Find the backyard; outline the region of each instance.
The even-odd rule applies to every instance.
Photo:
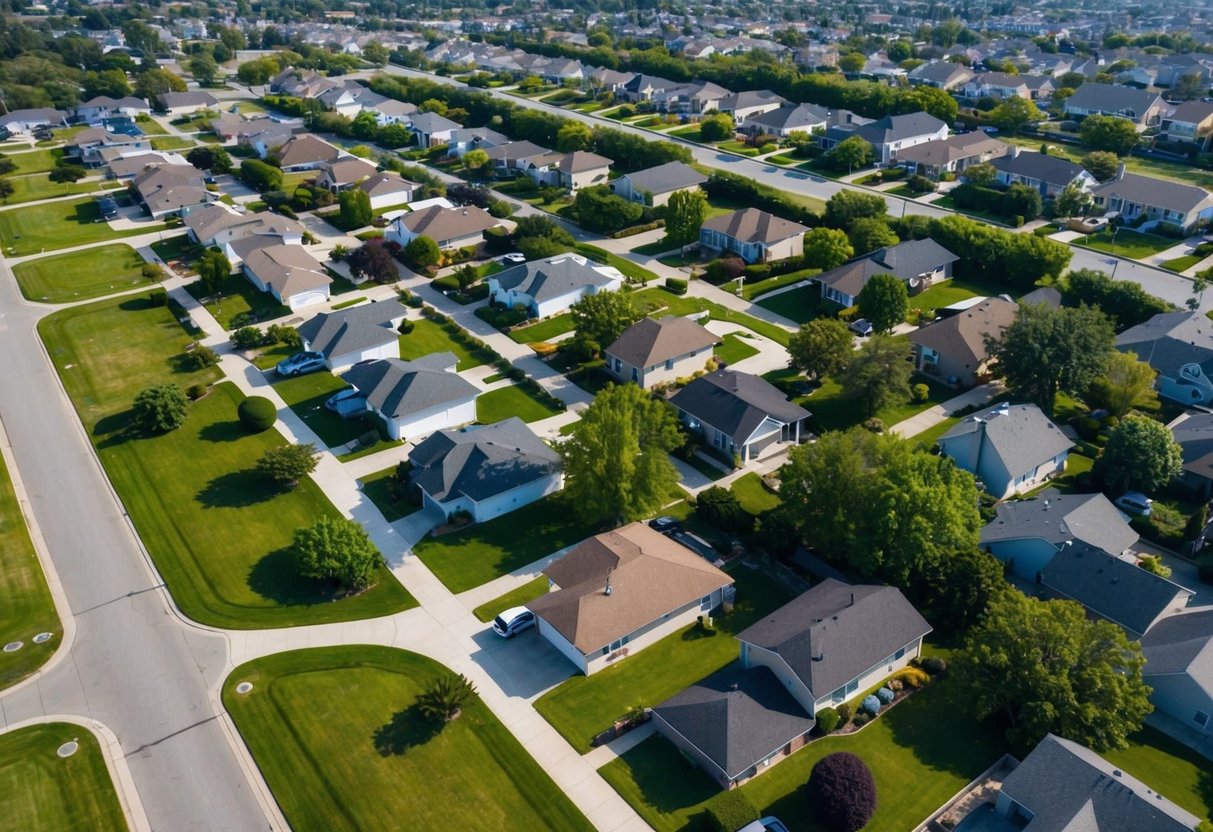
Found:
[[[252,323],[270,321],[290,314],[290,308],[281,304],[270,294],[259,290],[240,272],[229,276],[223,281],[218,298],[209,294],[201,280],[193,281],[185,286],[186,291],[203,305],[225,330],[235,329],[234,322],[243,324],[252,315]]]
[[[164,229],[164,224],[150,223],[135,230],[115,231],[102,221],[97,203],[90,196],[82,199],[25,206],[18,209],[0,212],[0,245],[6,253],[12,256],[25,256],[45,251],[84,245],[97,242],[155,232]]]
[[[3,153],[4,157],[12,161],[17,166],[12,175],[20,175],[51,171],[64,154],[64,148],[54,148],[50,149],[37,149],[32,151]]]
[[[485,832],[512,829],[589,832],[593,827],[485,705],[476,699],[465,705],[459,718],[444,725],[422,718],[414,701],[435,680],[451,671],[436,662],[414,653],[378,646],[355,646],[295,651],[271,656],[235,668],[224,686],[223,701],[290,824],[294,829],[347,830],[406,828],[422,832],[454,829]],[[248,681],[253,687],[247,694],[236,693],[236,684]]]
[[[133,248],[124,244],[112,244],[106,246],[26,261],[14,266],[12,271],[23,294],[27,299],[50,303],[61,303],[94,298],[150,284],[140,271],[145,261]]]
[[[551,408],[533,396],[530,391],[519,385],[510,385],[481,395],[476,399],[477,421],[483,424],[490,424],[516,416],[529,423],[557,415],[558,411]]]
[[[1208,759],[1151,727],[1146,727],[1130,737],[1128,748],[1103,755],[1113,764],[1120,767],[1178,805],[1205,820],[1213,818],[1213,778]]]

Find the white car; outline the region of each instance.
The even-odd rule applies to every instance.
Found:
[[[500,259],[501,264],[507,266],[512,265],[521,264],[526,262],[526,256],[520,252],[514,252],[503,255]]]
[[[1122,510],[1131,514],[1148,517],[1152,514],[1152,500],[1142,493],[1130,491],[1125,493],[1115,500],[1114,505]]]
[[[536,621],[534,613],[525,607],[516,607],[507,610],[498,615],[492,623],[492,630],[503,638],[511,638],[518,633],[535,625]]]
[[[753,822],[741,828],[738,832],[789,832],[788,828],[778,819],[772,816],[768,816]]]

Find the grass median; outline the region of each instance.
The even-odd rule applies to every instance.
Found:
[[[13,267],[13,273],[23,294],[27,299],[49,303],[62,303],[90,299],[150,284],[142,275],[141,269],[145,261],[133,248],[124,244],[112,244],[90,249],[26,261]]]

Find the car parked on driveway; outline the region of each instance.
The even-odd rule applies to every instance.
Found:
[[[367,409],[365,396],[356,388],[350,387],[331,395],[324,403],[325,408],[337,414],[343,418],[348,418],[365,413]]]
[[[848,328],[854,333],[861,337],[867,337],[873,334],[874,329],[871,323],[865,319],[861,318],[851,323]]]
[[[536,621],[535,614],[525,607],[516,607],[507,610],[496,616],[492,624],[493,631],[503,638],[511,638],[518,633],[535,625]]]
[[[276,365],[275,371],[278,376],[285,377],[292,377],[325,369],[325,362],[323,354],[313,351],[304,351],[295,354],[283,360]]]
[[[668,516],[659,516],[649,521],[648,525],[653,529],[664,535],[668,535],[681,529],[681,524],[675,518]]]
[[[513,252],[503,255],[500,259],[500,263],[504,266],[508,266],[520,264],[526,262],[526,256],[520,252]]]
[[[738,832],[789,832],[788,827],[777,818],[772,816],[768,816],[752,822],[741,828]]]
[[[1130,491],[1122,495],[1113,502],[1115,506],[1125,512],[1138,516],[1149,517],[1152,513],[1152,500],[1140,492]]]

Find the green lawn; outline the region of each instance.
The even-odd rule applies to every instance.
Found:
[[[535,708],[581,753],[590,751],[592,737],[610,727],[615,719],[637,706],[654,707],[689,685],[738,659],[738,643],[732,636],[791,599],[792,595],[784,586],[762,572],[739,566],[731,570],[737,589],[737,601],[732,614],[715,618],[716,633],[705,637],[694,625],[672,634],[619,662],[590,676],[575,675],[535,701]]]
[[[97,739],[88,729],[69,723],[50,723],[31,726],[0,735],[0,828],[14,832],[115,832],[128,828]],[[79,745],[78,752],[65,759],[59,758],[55,752],[62,744],[75,740]]]
[[[844,430],[864,421],[866,416],[858,402],[844,397],[841,385],[833,379],[826,378],[821,386],[810,395],[797,402],[812,412],[811,420],[819,432],[827,430]],[[948,400],[956,395],[955,391],[936,381],[916,374],[911,380],[911,384],[926,383],[930,390],[930,396],[926,402],[908,401],[891,405],[876,413],[876,417],[882,420],[886,427],[890,427],[930,407]]]
[[[589,537],[600,530],[600,524],[581,521],[563,494],[557,493],[487,522],[469,526],[459,531],[435,538],[427,537],[412,550],[432,572],[453,592],[462,592],[523,567]]]
[[[214,380],[219,371],[185,372],[179,360],[189,339],[166,307],[151,307],[144,298],[104,301],[61,311],[41,320],[38,330],[111,480],[176,601],[186,615],[205,624],[240,629],[350,620],[389,614],[415,603],[385,569],[380,569],[370,590],[342,600],[332,585],[297,576],[289,551],[293,530],[337,512],[310,477],[288,492],[270,489],[250,469],[266,451],[285,443],[275,430],[249,435],[236,419],[236,408],[243,396],[232,384],[220,384],[191,406],[185,425],[167,434],[147,438],[129,431],[129,406],[137,391],[153,383],[175,383],[182,387]]]
[[[393,522],[409,515],[420,509],[420,505],[410,504],[406,498],[402,488],[395,483],[396,466],[393,466],[360,479],[362,493],[375,505],[389,522]]]
[[[497,615],[505,610],[524,605],[533,600],[549,592],[549,582],[546,577],[540,576],[511,591],[504,594],[476,608],[473,613],[482,622],[492,621]]]
[[[1201,818],[1207,820],[1213,817],[1213,773],[1206,758],[1153,728],[1145,727],[1130,738],[1128,748],[1103,754],[1109,761],[1140,780],[1160,794]]]
[[[450,672],[440,664],[418,654],[377,646],[354,646],[295,651],[271,656],[235,668],[224,686],[223,701],[292,828],[327,831],[384,829],[492,831],[512,829],[588,832],[594,828],[488,708],[477,699],[465,706],[459,718],[443,726],[420,717],[414,702],[433,680]],[[234,687],[243,680],[254,684],[249,694],[237,694]]]
[[[758,149],[750,146],[738,141],[733,140],[724,142],[717,145],[718,149],[750,157],[756,156],[760,153]]]
[[[154,150],[161,151],[177,151],[192,148],[197,144],[194,140],[179,136],[173,135],[151,137],[151,144]]]
[[[1142,233],[1127,229],[1122,229],[1116,234],[1114,246],[1111,233],[1104,231],[1078,238],[1074,244],[1112,253],[1132,259],[1144,259],[1155,255],[1176,245],[1179,241],[1155,235]]]
[[[937,310],[974,297],[992,297],[1005,292],[1006,288],[986,286],[978,282],[968,281],[961,278],[953,278],[936,284],[922,292],[910,298],[910,307],[925,310]]]
[[[504,387],[481,395],[476,399],[477,421],[483,424],[491,424],[515,416],[528,423],[555,416],[558,412],[536,399],[529,391],[518,385]]]
[[[233,321],[239,317],[252,315],[260,322],[277,319],[290,313],[289,307],[281,304],[269,293],[260,291],[240,272],[229,276],[222,284],[218,300],[207,292],[201,280],[193,281],[185,286],[186,291],[201,303],[225,330],[233,329]]]
[[[742,297],[747,300],[752,300],[768,292],[806,280],[820,273],[821,269],[813,268],[806,268],[763,280],[757,281],[746,281],[742,289]]]
[[[697,454],[692,456],[689,460],[683,460],[684,463],[698,472],[711,481],[719,480],[729,472],[703,458],[703,457]]]
[[[721,343],[714,348],[714,355],[726,364],[731,365],[759,353],[758,348],[749,343],[749,339],[744,338],[735,333],[729,333],[723,336]]]
[[[674,130],[668,131],[668,135],[694,142],[701,142],[701,128],[697,125],[686,126]]]
[[[274,388],[292,410],[314,432],[327,448],[338,448],[377,428],[369,416],[360,418],[345,419],[324,407],[324,401],[338,391],[350,386],[333,374],[326,371],[287,378],[282,378],[273,373],[269,376]]]
[[[578,243],[575,247],[576,252],[596,262],[611,266],[620,271],[631,283],[643,284],[656,280],[655,274],[629,259],[587,243]]]
[[[1176,272],[1182,272],[1202,261],[1206,257],[1201,255],[1191,254],[1180,256],[1160,263],[1163,268]]]
[[[637,254],[652,257],[679,247],[670,244],[664,237],[656,241],[636,247],[630,250]]]
[[[33,174],[8,179],[14,188],[13,194],[7,199],[6,204],[12,205],[75,194],[94,193],[116,189],[117,184],[111,181],[103,182],[90,182],[60,183],[52,182],[46,174]]]
[[[820,301],[820,288],[815,285],[807,285],[756,301],[757,305],[784,317],[797,324],[803,324],[814,318],[816,309]]]
[[[708,311],[710,319],[732,322],[752,330],[786,347],[791,333],[774,324],[722,306],[714,302],[695,297],[675,295],[660,287],[652,287],[631,294],[633,305],[640,315],[650,316],[655,314],[684,316],[697,312]]]
[[[114,231],[101,218],[97,204],[91,197],[77,200],[38,204],[0,212],[0,243],[5,253],[14,256],[25,256],[43,251],[71,247],[158,231],[165,227],[161,224],[150,224],[131,231]]]
[[[113,244],[24,262],[13,267],[13,273],[24,296],[31,300],[53,303],[61,303],[98,297],[149,284],[140,271],[145,261],[133,248],[124,244]]]
[[[741,787],[762,815],[773,815],[798,832],[828,832],[812,819],[803,788],[815,763],[830,752],[849,751],[864,760],[874,775],[878,800],[876,812],[865,830],[903,830],[915,827],[1006,751],[996,728],[966,718],[946,677],[894,707],[860,732],[819,739]],[[700,771],[693,768],[666,740],[653,736],[599,771],[657,832],[698,829],[708,802],[719,799],[720,789]]]
[[[957,423],[959,422],[961,417],[948,417],[936,425],[910,438],[916,442],[928,448],[932,447],[938,440],[941,437]]]
[[[9,159],[17,166],[12,175],[19,175],[44,172],[48,172],[55,168],[58,161],[64,154],[64,148],[55,148],[51,149],[40,149],[24,152],[15,152],[3,153],[4,157]]]
[[[746,474],[734,481],[730,489],[737,498],[744,510],[751,514],[757,515],[774,508],[780,504],[780,498],[765,487],[761,479],[757,473],[752,472]]]
[[[571,313],[564,313],[527,326],[513,328],[509,334],[510,338],[518,343],[527,344],[543,342],[574,330],[575,326]]]
[[[4,460],[0,458],[0,597],[5,599],[0,606],[0,645],[18,641],[24,642],[24,648],[10,653],[0,652],[0,689],[10,686],[33,672],[50,658],[62,640],[62,630],[41,566],[34,549]],[[32,637],[48,631],[54,636],[44,644],[34,644]]]
[[[424,318],[414,322],[414,327],[411,332],[400,337],[400,357],[405,360],[412,360],[436,352],[453,352],[458,359],[457,370],[462,371],[486,363],[486,356],[481,355],[455,341],[439,324]]]

